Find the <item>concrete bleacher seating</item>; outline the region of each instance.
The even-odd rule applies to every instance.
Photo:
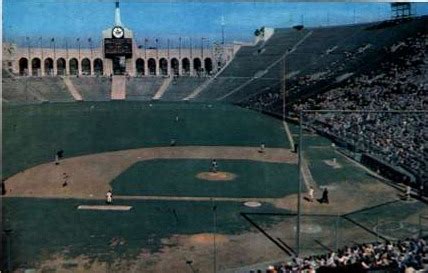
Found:
[[[201,77],[176,77],[178,78],[174,78],[170,84],[162,97],[162,100],[168,101],[172,101],[181,100],[186,97],[199,86],[208,79],[207,78]]]
[[[25,81],[21,79],[9,78],[2,78],[2,96],[3,102],[12,103],[39,103],[47,100],[43,96],[36,91],[29,87]]]
[[[72,97],[63,81],[63,79],[59,77],[45,77],[41,78],[32,78],[29,83],[31,87],[38,91],[44,98],[51,102],[59,102],[74,101],[73,97]]]
[[[70,79],[76,89],[81,95],[84,101],[109,101],[110,99],[111,86],[111,82],[110,78],[106,77],[71,77]]]
[[[5,102],[20,103],[33,103],[50,101],[48,102],[61,102],[74,101],[63,81],[61,77],[45,77],[41,78],[35,77],[7,77],[2,80],[3,86],[3,99]]]
[[[154,95],[158,90],[162,84],[165,80],[165,78],[157,77],[139,77],[137,78],[129,78],[127,81],[127,85],[126,87],[127,91],[126,96],[126,100],[142,100],[144,101],[151,100]]]
[[[427,26],[428,17],[425,16],[388,25],[388,27],[375,27],[383,24],[377,22],[373,23],[328,27],[308,28],[300,30],[290,28],[284,29],[276,29],[272,37],[266,42],[260,42],[253,46],[245,46],[240,49],[226,69],[218,75],[216,79],[204,89],[193,99],[202,101],[211,100],[218,100],[248,105],[259,96],[271,93],[279,93],[284,75],[293,75],[285,80],[290,99],[298,98],[327,90],[333,86],[337,78],[345,74],[356,75],[374,66],[382,60],[382,50],[398,41],[422,31]],[[280,112],[282,105],[273,105],[269,112]],[[313,78],[311,80],[299,85],[299,81],[303,78]],[[285,56],[284,61],[277,61]]]

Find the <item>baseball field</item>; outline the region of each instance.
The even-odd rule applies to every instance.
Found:
[[[298,186],[298,157],[290,148],[298,136],[298,127],[259,113],[232,105],[192,103],[130,102],[81,102],[49,104],[5,106],[3,110],[3,174],[6,192],[2,199],[3,223],[11,232],[5,245],[11,250],[3,255],[3,261],[9,259],[15,270],[35,268],[37,272],[191,272],[243,272],[247,269],[290,258],[296,250],[296,210]],[[421,231],[420,214],[427,213],[426,205],[414,200],[400,200],[401,193],[382,179],[346,157],[326,139],[304,130],[302,198],[309,186],[314,187],[316,196],[320,196],[323,188],[328,187],[330,194],[330,205],[302,200],[301,233],[301,253],[322,253],[353,242],[393,239],[411,236]],[[105,193],[112,189],[113,204],[105,205]],[[55,165],[55,152],[64,150],[64,157]],[[211,169],[213,158],[218,162],[218,171],[214,173]],[[263,143],[266,148],[261,152],[259,146]],[[292,133],[287,134],[286,125]]]

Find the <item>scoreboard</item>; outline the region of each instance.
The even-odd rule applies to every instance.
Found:
[[[104,39],[104,53],[106,58],[113,58],[119,56],[124,56],[127,58],[131,58],[132,56],[132,39],[130,38],[114,39],[116,38],[108,38]]]

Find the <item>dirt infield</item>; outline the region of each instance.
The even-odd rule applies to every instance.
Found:
[[[202,146],[186,146],[182,147],[166,147],[134,149],[75,157],[62,160],[60,164],[46,163],[20,172],[5,181],[7,195],[18,197],[56,197],[79,198],[103,198],[106,191],[110,189],[110,182],[125,170],[138,161],[158,159],[237,159],[242,159],[268,162],[297,164],[297,156],[288,149],[278,148],[267,148],[265,153],[258,153],[258,147]]]
[[[202,180],[215,181],[231,181],[235,179],[237,175],[233,173],[227,172],[201,172],[196,175],[196,177]]]
[[[242,159],[267,162],[297,164],[297,156],[288,149],[267,149],[265,153],[258,153],[258,147],[214,147],[190,146],[184,147],[147,148],[104,153],[64,159],[59,166],[52,163],[43,164],[19,173],[6,181],[7,195],[21,197],[51,197],[91,199],[86,201],[92,202],[96,199],[104,199],[104,194],[110,187],[109,182],[138,161],[158,159]],[[42,261],[39,267],[45,272],[57,267],[56,272],[71,272],[65,265],[72,267],[72,272],[124,272],[125,267],[127,272],[164,272],[173,268],[178,272],[191,272],[187,262],[192,260],[194,268],[201,272],[212,272],[213,262],[214,229],[209,228],[191,232],[175,232],[163,237],[161,248],[154,252],[145,244],[152,237],[144,235],[140,237],[148,240],[143,241],[135,259],[129,260],[116,258],[108,262],[100,260],[92,260],[83,255],[71,258],[62,252],[58,252]],[[217,231],[216,238],[218,272],[235,272],[237,268],[284,259],[286,254],[250,223],[238,214],[227,217],[226,225],[230,217],[236,217],[236,224],[241,224],[247,228],[243,232],[231,233]],[[378,206],[398,200],[396,190],[387,186],[372,178],[358,182],[346,181],[328,184],[331,201],[329,205],[302,200],[302,213],[339,215]],[[255,198],[159,196],[115,196],[119,204],[125,200],[128,205],[132,205],[133,200],[165,201],[238,202],[243,208],[245,201],[261,201],[261,207],[250,210],[257,213],[272,205],[277,209],[285,209],[289,212],[296,211],[297,193],[278,198]],[[325,221],[321,219],[304,218],[302,222],[303,245],[313,247],[315,239],[328,247],[334,247],[332,232],[337,219]],[[295,218],[286,216],[276,216],[276,222],[265,222],[264,215],[252,215],[252,220],[276,240],[280,239],[294,249]],[[370,240],[370,233],[358,227],[343,224],[341,231],[343,240],[358,238]],[[106,249],[111,251],[130,244],[132,240],[118,233],[114,237],[106,236]],[[157,212],[163,217],[176,211],[185,220],[184,214],[180,214],[180,207],[169,205]],[[149,201],[142,206],[130,212],[140,212],[149,208]],[[321,195],[323,184],[315,187],[316,198]],[[195,223],[212,219],[199,218],[195,215]],[[219,216],[223,212],[221,204],[217,203]],[[356,213],[354,218],[364,221],[364,217]],[[372,219],[362,222],[369,227]],[[172,216],[170,226],[176,225]],[[120,216],[125,217],[128,212],[121,212]],[[229,185],[233,185],[234,181],[225,181]],[[207,181],[201,181],[201,183],[218,183]],[[67,180],[67,186],[63,187],[63,182]]]

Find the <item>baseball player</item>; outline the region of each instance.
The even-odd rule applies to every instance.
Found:
[[[110,189],[106,194],[106,203],[108,204],[112,204],[112,193]]]

